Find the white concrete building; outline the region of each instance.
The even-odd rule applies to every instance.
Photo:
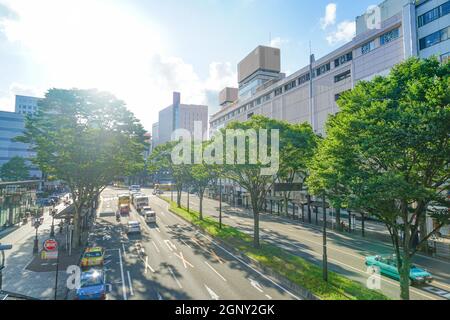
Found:
[[[366,13],[356,18],[357,31],[353,40],[318,60],[311,56],[311,64],[286,77],[278,70],[279,57],[274,50],[270,60],[271,69],[267,71],[261,59],[254,58],[253,61],[248,61],[261,47],[256,49],[239,64],[239,72],[243,64],[258,68],[243,68],[254,73],[240,76],[240,94],[236,101],[226,104],[210,118],[210,135],[231,121],[244,121],[257,114],[294,123],[310,122],[317,133],[324,135],[326,121],[329,115],[338,112],[337,100],[342,92],[353,88],[358,81],[370,79],[377,75],[387,75],[393,66],[412,56],[427,57],[434,55],[443,60],[448,59],[450,48],[450,16],[449,11],[450,1],[440,0],[415,1],[411,0],[386,0],[372,12]],[[256,80],[257,86],[243,92],[241,91],[249,87],[247,79]]]

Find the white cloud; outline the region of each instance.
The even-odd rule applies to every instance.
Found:
[[[337,29],[333,32],[329,33],[327,37],[326,38],[327,42],[331,45],[341,42],[347,42],[352,40],[356,33],[356,24],[354,21],[350,21],[346,20],[338,24]]]
[[[168,37],[164,37],[164,30],[126,7],[120,7],[104,0],[0,0],[7,8],[16,13],[17,18],[11,16],[0,18],[0,28],[10,43],[15,44],[28,64],[36,67],[29,71],[37,73],[41,81],[35,86],[47,88],[55,87],[64,88],[96,88],[110,91],[125,102],[149,131],[152,123],[156,122],[159,110],[171,103],[172,91],[181,91],[183,103],[207,103],[208,90],[218,90],[224,84],[234,83],[236,78],[229,64],[211,63],[208,79],[200,79],[193,66],[168,52]],[[11,93],[7,93],[0,102],[11,98]]]
[[[287,39],[282,39],[281,37],[277,37],[273,39],[272,39],[270,43],[270,45],[271,47],[280,48],[284,45],[288,44],[289,42],[289,40]]]
[[[326,7],[325,12],[325,16],[320,19],[320,21],[322,29],[326,29],[326,28],[335,24],[336,23],[336,19],[337,5],[334,3],[329,3]]]

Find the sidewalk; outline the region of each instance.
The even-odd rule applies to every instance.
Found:
[[[41,260],[40,255],[33,255],[33,249],[35,233],[35,229],[31,225],[30,221],[27,225],[22,226],[0,239],[0,243],[13,244],[13,249],[5,252],[5,263],[6,267],[3,271],[3,290],[28,296],[39,299],[54,299],[54,294],[56,271],[56,260]],[[59,243],[60,248],[60,252],[58,279],[58,292],[57,299],[65,299],[67,294],[66,285],[67,275],[66,270],[69,265],[77,264],[79,259],[80,253],[74,251],[70,257],[65,249],[65,241],[66,235],[64,231],[61,235],[58,226],[59,221],[55,219],[55,236]],[[50,237],[52,218],[47,210],[44,211],[44,221],[38,230],[39,249],[42,250],[42,242]],[[65,207],[61,204],[56,208],[61,210]]]

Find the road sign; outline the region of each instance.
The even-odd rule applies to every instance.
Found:
[[[54,260],[58,259],[58,251],[52,251],[48,252],[44,250],[41,253],[41,259],[44,260]]]
[[[45,241],[44,242],[43,247],[46,252],[53,252],[58,250],[58,242],[54,239],[49,239]]]

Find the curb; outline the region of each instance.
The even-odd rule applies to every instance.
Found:
[[[242,260],[262,273],[274,279],[282,285],[286,287],[301,298],[305,300],[321,300],[306,289],[294,283],[285,277],[270,268],[265,266],[259,262],[238,251],[227,243],[222,240],[211,235],[203,229],[193,224],[189,221],[175,212],[169,207],[170,212],[174,214],[191,225],[197,230],[204,232],[215,241],[226,249],[231,252]],[[160,198],[162,200],[166,202],[165,200]]]

